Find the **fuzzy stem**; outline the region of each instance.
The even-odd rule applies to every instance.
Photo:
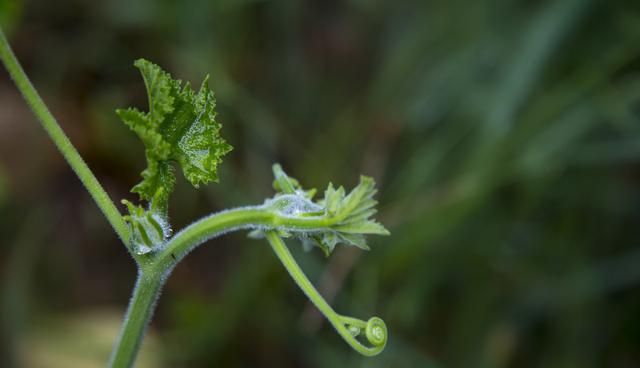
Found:
[[[109,367],[131,367],[134,363],[145,332],[149,322],[155,309],[155,305],[160,293],[162,287],[166,278],[161,274],[150,272],[141,271],[137,280],[131,300],[126,313],[122,327],[120,336],[114,347],[111,358],[109,363]]]
[[[255,206],[223,211],[206,217],[190,225],[178,233],[165,245],[158,251],[137,258],[141,271],[133,293],[132,298],[123,323],[121,335],[113,350],[110,367],[128,367],[132,365],[138,350],[147,325],[155,307],[155,302],[166,278],[178,262],[192,249],[199,244],[214,237],[230,231],[262,226],[272,228],[283,226],[300,227],[305,229],[322,227],[326,219],[309,219],[301,222],[279,216],[273,213],[270,209],[260,206]]]
[[[29,80],[14,54],[1,28],[0,29],[0,58],[29,106],[38,119],[45,130],[95,201],[122,241],[128,245],[129,231],[120,213],[80,155],[63,131]]]
[[[282,216],[265,206],[250,206],[218,212],[205,217],[191,224],[175,235],[158,253],[153,261],[157,265],[153,267],[167,268],[172,266],[189,252],[195,246],[222,233],[233,230],[252,228],[267,228],[271,229],[278,228],[313,232],[327,229],[335,223],[335,219],[324,217],[310,217],[298,218]]]
[[[170,241],[157,251],[138,258],[141,269],[141,275],[134,291],[131,303],[124,323],[120,340],[115,346],[112,355],[112,367],[127,367],[133,361],[146,326],[155,306],[155,301],[163,281],[179,261],[192,249],[205,241],[230,231],[254,228],[276,229],[283,228],[293,231],[313,231],[325,229],[333,224],[334,219],[321,217],[296,218],[281,216],[268,207],[262,206],[250,206],[224,211],[213,214],[195,222],[176,234]],[[372,356],[380,352],[384,346],[366,347],[359,343],[345,327],[346,320],[340,322],[343,317],[334,312],[313,287],[290,254],[280,238],[271,231],[267,231],[267,238],[287,269],[316,306],[323,312],[346,341],[363,355]]]

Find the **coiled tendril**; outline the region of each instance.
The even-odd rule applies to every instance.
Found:
[[[348,209],[342,217],[348,218],[352,212],[356,214],[355,218],[347,220],[343,219],[347,227],[340,229],[349,233],[341,235],[341,240],[368,250],[364,240],[363,233],[389,234],[383,226],[368,218],[375,212],[373,208],[377,202],[371,198],[375,193],[372,179],[361,178],[361,184],[346,197],[342,188],[335,190],[331,184],[325,194],[325,199],[317,205],[310,201],[316,190],[306,191],[299,188],[299,182],[285,174],[280,165],[275,164],[273,168],[275,179],[274,188],[284,194],[276,198],[289,200],[280,206],[285,209],[291,207],[300,208],[305,207],[320,214],[336,212],[342,206]],[[294,280],[312,302],[325,316],[347,343],[358,352],[366,356],[374,356],[382,352],[386,344],[388,336],[387,328],[383,320],[378,317],[373,317],[366,321],[355,318],[340,315],[334,311],[318,292],[298,265],[276,230],[271,230],[264,233],[274,251]],[[328,245],[323,242],[318,243],[327,255],[333,248],[338,240],[334,239]],[[290,206],[289,202],[294,198],[310,206]],[[336,234],[341,234],[339,228],[327,234],[335,238]],[[367,346],[358,340],[362,334],[366,340]]]
[[[350,346],[360,353],[366,356],[374,356],[382,352],[386,344],[388,337],[388,333],[386,325],[382,319],[378,317],[371,317],[367,322],[356,318],[340,315],[334,311],[332,307],[325,301],[306,276],[294,259],[292,255],[281,238],[276,231],[271,230],[264,233],[267,239],[280,260],[294,280],[312,302],[325,316],[337,331]],[[365,345],[357,339],[362,333],[370,346]]]
[[[382,319],[378,317],[372,317],[367,321],[345,316],[339,316],[342,323],[353,336],[353,340],[344,338],[355,349],[365,355],[371,356],[380,353],[384,348],[386,344],[388,336],[388,333],[386,325]],[[367,347],[355,338],[363,334],[363,330],[365,338],[372,347]]]

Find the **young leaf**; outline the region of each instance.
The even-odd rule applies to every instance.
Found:
[[[358,247],[365,250],[369,249],[364,235],[369,234],[386,235],[390,234],[382,225],[371,218],[377,212],[375,208],[378,202],[372,198],[377,192],[374,181],[371,177],[361,176],[359,184],[347,195],[345,189],[341,186],[336,188],[330,183],[325,191],[324,198],[313,204],[311,199],[316,190],[305,191],[296,179],[286,175],[280,166],[276,164],[273,169],[275,178],[274,187],[279,194],[273,199],[269,201],[268,205],[284,215],[289,216],[293,213],[297,216],[321,216],[331,220],[334,224],[328,230],[299,234],[305,248],[314,245],[320,248],[328,256],[339,243]]]
[[[129,214],[123,217],[129,226],[131,233],[131,246],[134,253],[139,255],[146,254],[162,246],[171,234],[171,229],[166,217],[155,208],[151,206],[147,211],[140,206],[136,206],[126,200],[121,201],[127,206]]]
[[[273,188],[277,193],[288,194],[297,194],[302,196],[309,200],[313,199],[316,193],[316,189],[312,188],[308,190],[303,190],[297,179],[294,178],[287,175],[279,164],[274,164],[272,169],[275,177],[273,184]]]
[[[175,80],[158,66],[144,59],[139,59],[134,64],[141,72],[148,94],[149,112],[145,113],[134,108],[120,109],[116,111],[125,124],[138,135],[144,144],[146,151],[147,167],[142,173],[143,180],[131,190],[136,193],[144,200],[155,202],[154,206],[166,211],[166,204],[174,186],[175,176],[170,162],[177,162],[181,167],[184,175],[195,187],[217,180],[217,166],[221,161],[223,156],[233,148],[220,136],[221,124],[215,120],[216,115],[214,94],[208,87],[208,76],[203,82],[198,92],[193,91],[188,83],[183,83],[179,80]]]

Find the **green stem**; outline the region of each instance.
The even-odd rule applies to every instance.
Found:
[[[124,321],[121,334],[114,348],[110,363],[111,367],[129,367],[133,365],[146,328],[152,316],[157,298],[168,275],[179,260],[198,244],[224,232],[246,228],[265,228],[268,240],[275,252],[296,282],[312,301],[329,320],[346,342],[363,355],[372,356],[383,351],[387,338],[387,331],[383,321],[375,316],[366,322],[358,319],[339,315],[327,304],[303,273],[282,240],[273,229],[310,232],[324,230],[340,222],[341,218],[313,217],[295,217],[283,216],[267,206],[256,206],[221,212],[201,219],[177,234],[157,252],[146,255],[132,254],[140,267],[140,273]],[[81,181],[125,245],[129,243],[129,229],[120,213],[55,119],[29,80],[14,54],[3,32],[0,27],[0,58],[34,114]],[[278,165],[275,169],[277,178],[286,193],[293,193],[295,188]],[[371,347],[364,346],[355,337],[364,331]]]
[[[14,54],[1,28],[0,29],[0,58],[31,109],[38,119],[43,127],[91,195],[122,241],[128,245],[129,231],[120,213],[80,155],[63,131],[29,80]]]
[[[267,231],[266,236],[272,248],[290,275],[315,306],[320,310],[343,338],[353,349],[366,356],[374,356],[382,352],[386,344],[387,336],[387,330],[383,321],[379,318],[373,317],[367,322],[357,319],[340,315],[334,311],[330,305],[326,302],[306,276],[297,263],[281,238],[275,231]],[[367,347],[360,342],[354,337],[365,331],[366,337],[373,347]],[[355,329],[351,330],[346,327],[347,325]]]
[[[216,213],[195,222],[178,233],[159,251],[137,258],[141,270],[140,276],[133,292],[133,296],[124,321],[119,341],[115,345],[112,354],[111,367],[128,367],[132,365],[144,334],[145,328],[149,321],[154,309],[156,300],[165,279],[177,263],[191,250],[199,244],[216,236],[230,231],[249,228],[261,227],[276,228],[282,226],[305,229],[321,228],[327,219],[310,219],[303,221],[295,221],[279,216],[263,206],[240,208]]]
[[[297,218],[281,216],[267,207],[261,206],[250,206],[214,213],[195,222],[176,234],[153,259],[154,267],[165,269],[172,267],[195,246],[222,233],[233,230],[252,228],[281,228],[293,230],[313,231],[327,229],[335,222],[332,218],[318,217]]]
[[[125,367],[130,366],[138,349],[146,325],[153,311],[156,298],[162,285],[161,280],[165,279],[177,263],[193,248],[207,240],[230,231],[254,228],[276,229],[282,228],[294,231],[310,231],[327,229],[334,221],[330,218],[319,217],[295,218],[282,216],[265,206],[255,206],[233,209],[213,214],[193,223],[178,233],[158,251],[138,258],[141,269],[141,275],[136,285],[131,303],[125,320],[120,339],[114,348],[112,355],[112,367]],[[279,236],[272,231],[267,231],[267,238],[285,266],[294,279],[319,309],[323,312],[346,341],[356,350],[364,355],[373,356],[381,352],[386,341],[386,328],[379,318],[374,317],[367,322],[352,318],[338,315],[320,296],[300,269]],[[347,325],[360,329],[381,329],[384,341],[377,343],[372,347],[367,347],[358,342],[346,327]],[[372,341],[368,333],[367,338]]]
[[[162,273],[148,272],[141,270],[123,323],[121,334],[114,348],[109,365],[111,367],[132,367],[134,362],[147,326],[155,309],[155,305],[165,280],[166,279]]]

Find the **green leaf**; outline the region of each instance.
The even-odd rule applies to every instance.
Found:
[[[208,86],[208,75],[197,93],[186,83],[174,79],[158,66],[144,59],[139,59],[134,64],[142,74],[148,95],[149,112],[142,112],[134,108],[116,110],[118,115],[129,128],[137,134],[144,144],[147,163],[147,167],[142,173],[143,180],[131,189],[144,200],[153,201],[156,208],[166,211],[168,198],[174,187],[175,179],[171,162],[178,162],[185,177],[194,187],[218,180],[217,167],[223,156],[233,148],[220,136],[221,124],[216,121],[215,96]]]
[[[377,191],[375,187],[375,182],[371,177],[361,176],[359,184],[348,195],[342,186],[336,188],[330,183],[324,193],[324,198],[318,201],[315,205],[310,201],[316,190],[307,191],[302,188],[297,180],[287,175],[277,163],[273,168],[275,178],[274,188],[280,194],[268,202],[271,207],[285,215],[289,215],[293,212],[289,208],[295,208],[296,216],[305,217],[309,216],[324,217],[334,223],[328,230],[297,234],[307,249],[311,245],[319,247],[325,255],[329,255],[338,243],[357,247],[365,250],[369,249],[364,235],[390,235],[385,227],[371,218],[377,212],[375,208],[378,202],[373,198]]]
[[[385,235],[389,235],[389,232],[381,224],[371,220],[358,221],[359,222],[336,226],[333,228],[337,231],[345,233],[362,234],[370,234]]]

